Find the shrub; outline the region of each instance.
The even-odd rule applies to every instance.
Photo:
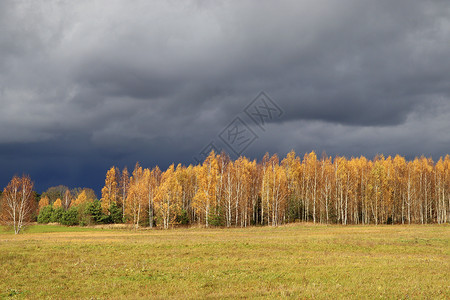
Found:
[[[87,208],[90,204],[90,202],[83,202],[73,207],[77,209],[78,213],[78,219],[79,225],[84,226],[90,225],[94,223],[91,216],[86,212]]]
[[[122,210],[118,207],[116,203],[113,202],[110,206],[109,210],[110,214],[110,222],[117,224],[118,223],[122,223],[123,219],[122,212]]]
[[[87,206],[86,209],[85,213],[90,216],[93,221],[98,224],[105,224],[112,223],[112,221],[111,216],[110,216],[103,214],[102,210],[101,203],[99,200],[95,200]],[[114,214],[116,214],[115,208],[114,210]]]
[[[90,216],[95,223],[101,223],[103,220],[103,216],[101,204],[99,200],[94,200],[93,202],[89,203],[89,204],[86,208],[85,213]]]
[[[52,213],[53,215],[54,210],[52,206],[49,205],[42,208],[39,213],[37,220],[38,223],[43,223],[45,224],[51,222],[52,218]]]
[[[213,210],[212,210],[209,215],[209,225],[213,226],[217,226],[219,227],[224,225],[224,221],[223,217],[221,213],[221,209],[219,208],[215,214]]]
[[[70,226],[76,225],[79,223],[78,220],[78,210],[75,208],[77,207],[72,207],[70,208],[62,214],[61,221],[59,222],[63,225]]]
[[[182,209],[179,215],[177,215],[176,219],[176,223],[182,225],[188,225],[189,223],[189,219],[187,211],[184,209]]]
[[[64,213],[64,209],[61,207],[57,207],[59,208],[53,209],[52,215],[50,221],[52,222],[56,222],[61,223],[61,220]]]

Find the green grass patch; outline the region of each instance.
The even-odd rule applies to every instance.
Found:
[[[0,298],[69,298],[100,299],[123,298],[127,299],[146,298],[166,299],[231,298],[300,298],[339,299],[356,298],[371,299],[378,298],[411,299],[450,299],[449,283],[450,257],[450,227],[445,225],[412,226],[315,226],[298,224],[275,228],[265,227],[238,229],[188,229],[131,231],[68,227],[55,228],[53,232],[44,231],[39,225],[33,232],[31,227],[23,235],[0,235]]]

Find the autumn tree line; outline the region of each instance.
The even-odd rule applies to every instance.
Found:
[[[105,186],[102,191],[102,206],[105,213],[112,204],[122,210],[124,220],[138,226],[159,226],[166,228],[175,224],[202,224],[206,226],[229,226],[269,225],[273,226],[296,221],[331,224],[378,224],[445,223],[448,219],[450,203],[450,157],[441,158],[436,164],[431,159],[423,157],[408,161],[400,156],[386,158],[380,154],[370,161],[364,157],[348,159],[341,157],[332,158],[324,154],[320,160],[314,152],[303,155],[303,160],[292,151],[281,161],[277,155],[265,155],[260,163],[241,157],[233,161],[224,153],[217,155],[212,151],[202,164],[192,166],[172,165],[163,172],[158,168],[144,169],[137,163],[131,175],[126,168],[122,172],[113,166],[106,174]]]
[[[137,163],[131,175],[126,167],[122,170],[112,166],[107,172],[101,197],[98,201],[91,189],[80,189],[72,192],[66,188],[61,190],[58,197],[47,192],[42,195],[37,206],[37,220],[43,222],[56,221],[66,225],[100,223],[129,223],[138,226],[168,228],[174,225],[199,224],[205,226],[245,227],[252,225],[264,225],[275,226],[291,222],[301,221],[326,224],[410,224],[445,223],[449,221],[450,205],[450,155],[435,162],[430,158],[422,157],[409,161],[398,155],[394,157],[378,155],[372,160],[362,157],[349,159],[339,156],[333,158],[324,154],[319,159],[314,152],[305,154],[302,159],[292,150],[284,159],[266,154],[260,162],[242,157],[232,161],[226,153],[216,154],[213,150],[202,164],[185,166],[173,164],[166,170],[143,168]],[[1,198],[6,199],[11,192],[6,187]]]

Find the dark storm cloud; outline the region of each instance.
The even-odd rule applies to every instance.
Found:
[[[2,186],[15,173],[30,172],[43,188],[60,182],[70,185],[100,185],[106,168],[111,165],[131,166],[137,161],[149,165],[159,164],[164,167],[172,161],[188,162],[236,116],[243,116],[243,109],[260,91],[265,90],[284,110],[283,118],[275,118],[264,132],[246,118],[259,137],[244,154],[260,158],[265,151],[285,153],[291,149],[301,152],[313,150],[343,155],[372,155],[376,153],[400,153],[411,157],[422,154],[438,156],[447,153],[450,146],[450,50],[450,8],[445,1],[358,1],[327,0],[323,1],[218,1],[214,2],[198,1],[138,1],[131,3],[116,1],[39,2],[1,1],[0,6],[0,173]]]

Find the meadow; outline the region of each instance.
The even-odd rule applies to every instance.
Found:
[[[450,299],[450,225],[378,226],[334,226],[303,224],[292,224],[278,227],[258,227],[225,229],[217,228],[190,228],[166,230],[129,230],[38,225],[27,229],[23,234],[15,235],[0,229],[0,298],[32,299],[39,298],[124,299],[149,298],[161,299],[236,298],[308,298],[325,299],[348,298],[369,299],[384,298],[407,299],[415,298],[432,299]]]

